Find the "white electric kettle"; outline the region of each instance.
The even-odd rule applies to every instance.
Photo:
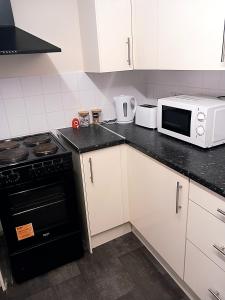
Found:
[[[129,123],[133,122],[134,117],[136,110],[137,104],[136,100],[133,96],[129,96],[121,95],[122,96],[114,97],[114,101],[116,110],[117,123]]]

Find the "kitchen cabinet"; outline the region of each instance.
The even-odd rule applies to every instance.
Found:
[[[185,273],[184,280],[197,295],[201,299],[213,299],[212,293],[217,294],[218,292],[218,299],[225,299],[225,290],[224,286],[225,278],[225,253],[224,249],[225,245],[225,239],[224,235],[225,229],[225,205],[224,198],[210,191],[198,184],[191,181],[190,186],[187,231],[187,243],[185,265]]]
[[[184,276],[185,281],[189,286],[196,294],[200,299],[208,300],[217,299],[225,299],[225,272],[221,269],[215,264],[197,248],[191,242],[187,241],[186,259],[185,268],[185,278]]]
[[[174,0],[170,1],[164,0],[158,0],[158,69],[183,70],[196,70],[225,69],[225,64],[221,62],[222,48],[224,32],[225,6],[225,0],[219,0],[214,1],[210,0]]]
[[[158,23],[158,0],[132,0],[132,17],[133,39],[133,46],[134,68],[137,69],[157,69],[158,65],[157,57],[158,51],[158,39],[157,35]]]
[[[185,249],[187,213],[189,181],[187,178],[168,168],[138,151],[134,149],[130,148],[128,154],[128,193],[130,205],[130,221],[149,243],[174,270],[183,279]]]
[[[126,204],[126,194],[123,182],[124,182],[122,166],[123,164],[122,157],[123,159],[123,146],[116,146],[82,154],[81,157],[83,173],[83,180],[85,196],[87,204],[87,216],[89,220],[90,232],[91,236],[95,235],[120,225],[128,221],[129,217],[127,211],[128,208]]]
[[[80,26],[84,63],[84,72],[108,72],[129,70],[133,69],[132,50],[132,32],[131,9],[131,4],[130,0],[78,0],[79,12]]]

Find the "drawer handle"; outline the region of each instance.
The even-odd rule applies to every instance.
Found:
[[[225,247],[223,246],[221,246],[221,247],[215,244],[212,246],[218,251],[225,256]]]
[[[220,297],[220,293],[217,291],[213,291],[210,287],[208,290],[216,299],[221,300],[222,300]]]
[[[218,212],[224,216],[225,216],[225,211],[222,210],[218,208],[217,211]]]
[[[182,185],[179,184],[181,183],[177,182],[176,193],[176,214],[178,214],[180,208],[181,209],[183,207],[179,205],[180,195],[180,190],[182,189]]]

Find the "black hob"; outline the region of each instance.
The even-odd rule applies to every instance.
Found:
[[[0,171],[3,166],[9,167],[10,165],[14,165],[23,162],[29,163],[36,160],[37,158],[44,157],[56,154],[61,154],[67,152],[66,150],[59,142],[54,136],[53,134],[48,132],[48,133],[34,135],[15,138],[8,140],[4,140],[0,141]]]

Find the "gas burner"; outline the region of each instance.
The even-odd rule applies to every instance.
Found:
[[[26,146],[31,147],[37,146],[43,144],[45,144],[51,141],[51,137],[50,136],[45,134],[40,134],[42,135],[36,135],[25,138],[24,143]]]
[[[52,143],[44,143],[46,144],[41,144],[37,146],[33,149],[34,154],[37,156],[44,156],[54,154],[58,151],[58,146]]]
[[[6,164],[10,164],[14,163],[19,162],[26,159],[27,158],[29,153],[26,149],[22,148],[16,148],[12,149],[6,150],[0,152],[0,164],[4,165]]]
[[[8,141],[4,141],[0,143],[0,151],[14,149],[19,147],[19,143],[15,142],[17,141],[10,140],[6,140]]]

